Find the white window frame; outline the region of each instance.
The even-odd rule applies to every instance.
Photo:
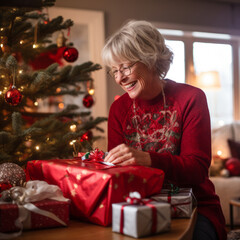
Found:
[[[195,72],[194,74],[193,55],[193,42],[215,43],[228,44],[232,46],[233,78],[233,120],[240,120],[240,70],[239,72],[240,62],[239,60],[240,56],[240,36],[235,33],[237,32],[230,32],[229,30],[219,29],[202,28],[194,26],[184,26],[167,24],[159,23],[153,23],[158,29],[179,30],[183,32],[183,35],[179,36],[171,35],[162,35],[168,40],[176,40],[184,42],[185,60],[185,79],[186,83],[190,84],[192,79],[194,78]],[[202,38],[193,36],[192,32],[197,32],[215,33],[228,34],[232,37],[229,39],[224,39],[201,37]]]

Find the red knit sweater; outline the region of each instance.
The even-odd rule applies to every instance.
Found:
[[[226,240],[225,221],[221,208],[219,198],[215,193],[214,187],[208,176],[208,170],[211,160],[211,141],[210,118],[205,94],[199,89],[189,85],[167,80],[164,90],[166,102],[165,108],[162,94],[149,101],[140,100],[140,99],[135,100],[135,112],[133,108],[133,101],[126,93],[113,103],[110,109],[108,125],[108,151],[120,144],[124,143],[135,148],[141,147],[142,150],[149,152],[151,157],[152,167],[162,169],[165,173],[166,180],[180,187],[191,187],[197,200],[198,212],[208,218],[214,225],[220,240]]]

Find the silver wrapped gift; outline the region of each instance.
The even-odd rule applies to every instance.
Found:
[[[151,235],[157,233],[169,231],[171,223],[171,217],[170,204],[166,203],[161,203],[153,201],[149,203],[156,208],[156,225],[155,232],[152,231],[153,224],[153,218],[152,207],[145,205],[131,205],[125,202],[123,203],[118,203],[112,204],[112,231],[121,233],[131,236],[136,238]],[[121,211],[123,205],[123,221],[122,232],[121,231]]]
[[[179,188],[178,192],[176,193],[171,193],[169,189],[162,189],[160,194],[152,196],[151,199],[152,199],[159,202],[165,202],[171,204],[171,214],[172,218],[190,218],[192,213],[193,197],[192,189],[190,188]]]

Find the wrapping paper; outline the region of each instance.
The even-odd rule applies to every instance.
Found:
[[[170,194],[169,189],[162,189],[160,194],[152,196],[151,199],[152,199],[159,202],[166,202],[171,204],[171,214],[172,218],[190,218],[192,213],[192,208],[193,202],[192,195],[193,197],[192,189],[190,188],[180,188],[178,192],[179,193],[171,193]]]
[[[121,221],[123,221],[122,233],[136,238],[150,235],[162,232],[170,231],[171,219],[171,215],[170,204],[151,201],[150,204],[156,207],[156,230],[152,231],[153,219],[152,207],[145,205],[130,205],[126,203],[120,203],[112,204],[113,216],[112,231],[121,233]],[[123,207],[123,217],[121,211]]]
[[[160,193],[164,178],[164,173],[162,170],[139,166],[131,166],[123,167],[109,166],[96,162],[84,162],[79,159],[56,159],[54,160],[37,160],[28,162],[27,169],[29,175],[33,180],[37,179],[47,181],[48,183],[58,185],[63,192],[63,195],[71,200],[71,204],[70,211],[71,215],[81,220],[89,221],[100,225],[107,226],[112,223],[112,203],[116,203],[125,201],[125,197],[128,196],[129,192],[138,191],[142,197],[146,197]]]
[[[0,232],[10,232],[19,231],[20,229],[15,225],[15,221],[19,218],[19,212],[24,211],[23,206],[19,206],[19,208],[17,204],[0,204]],[[64,202],[53,200],[48,199],[37,202],[33,204],[40,209],[53,213],[60,219],[67,225],[69,221],[69,202]],[[23,229],[36,229],[56,227],[63,226],[62,224],[48,217],[29,211],[28,210],[27,216],[23,223]]]
[[[21,235],[23,229],[34,229],[50,227],[62,226],[67,226],[69,219],[69,199],[65,198],[62,193],[58,186],[50,185],[43,181],[36,181],[28,181],[25,187],[16,186],[2,192],[0,200],[0,239],[9,239],[17,237]],[[12,231],[18,231],[18,232],[6,234],[6,232],[10,232]]]

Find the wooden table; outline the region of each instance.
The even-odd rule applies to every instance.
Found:
[[[134,238],[124,235],[117,233],[112,232],[112,227],[104,227],[88,223],[86,223],[74,220],[71,220],[68,227],[38,230],[24,231],[21,236],[14,239],[21,240],[133,240]],[[152,240],[156,239],[163,240],[171,240],[183,239],[184,232],[188,229],[192,219],[172,219],[171,224],[171,230],[165,233],[161,233],[153,236],[145,237],[144,240]]]

